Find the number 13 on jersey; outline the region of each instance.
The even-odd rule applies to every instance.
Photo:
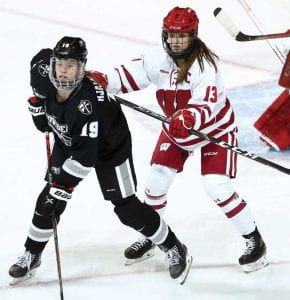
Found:
[[[218,102],[217,101],[217,87],[215,86],[207,86],[206,90],[206,94],[204,100],[204,101],[214,103]]]

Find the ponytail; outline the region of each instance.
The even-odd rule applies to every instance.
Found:
[[[196,43],[194,49],[190,55],[188,56],[180,67],[180,71],[179,71],[177,79],[176,84],[181,83],[186,80],[187,75],[188,71],[196,59],[197,59],[201,72],[205,71],[204,70],[204,59],[217,70],[217,66],[215,60],[220,58],[212,51],[206,45],[201,39],[197,38]]]

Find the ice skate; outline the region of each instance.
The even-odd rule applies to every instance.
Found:
[[[131,265],[138,262],[145,260],[151,257],[155,254],[154,250],[155,246],[152,242],[152,241],[144,237],[139,239],[139,240],[135,242],[125,250],[124,254],[126,258],[125,265]]]
[[[169,269],[170,276],[174,279],[177,279],[180,284],[184,284],[185,281],[188,275],[192,262],[192,257],[188,254],[187,247],[178,241],[175,246],[170,249],[166,252],[166,264]]]
[[[268,262],[266,258],[266,246],[259,232],[256,227],[254,232],[250,234],[242,236],[246,239],[246,248],[243,255],[239,258],[239,264],[242,265],[244,272],[247,273],[260,269],[267,266]]]
[[[26,251],[23,255],[19,257],[17,262],[11,266],[9,270],[9,274],[12,278],[10,285],[15,285],[19,283],[27,280],[35,276],[38,267],[40,266],[41,262],[41,254],[33,254],[28,251]]]

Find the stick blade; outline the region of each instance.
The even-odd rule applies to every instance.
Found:
[[[235,38],[237,42],[238,40],[239,42],[252,41],[257,40],[259,39],[254,36],[247,35],[243,34],[245,33],[239,32]]]
[[[237,36],[238,36],[240,32],[238,28],[234,23],[230,17],[228,15],[222,8],[218,7],[214,10],[213,14],[217,20],[221,25],[235,40]]]

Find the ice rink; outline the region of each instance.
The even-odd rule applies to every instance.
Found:
[[[220,57],[224,80],[235,111],[239,130],[240,147],[290,168],[290,151],[278,152],[270,151],[260,142],[252,124],[282,90],[277,83],[282,65],[265,41],[242,43],[234,42],[213,17],[213,9],[219,6],[226,9],[244,33],[258,34],[257,30],[237,0],[214,1],[174,0],[123,0],[41,1],[0,0],[0,74],[2,105],[0,120],[1,135],[0,144],[1,188],[0,213],[0,300],[52,300],[59,299],[59,289],[53,240],[50,241],[42,257],[42,265],[34,278],[19,286],[10,287],[8,272],[10,266],[24,250],[23,245],[31,219],[36,199],[44,184],[43,179],[46,166],[45,137],[35,130],[25,100],[32,94],[29,84],[29,61],[42,48],[52,48],[59,39],[65,35],[80,36],[85,40],[89,51],[87,69],[104,69],[137,56],[152,47],[161,44],[160,35],[162,19],[173,6],[190,6],[196,10],[200,18],[200,36]],[[188,247],[193,257],[193,263],[186,283],[182,286],[170,278],[164,263],[164,256],[159,250],[152,259],[132,266],[124,266],[123,250],[138,237],[135,232],[120,223],[115,215],[111,204],[103,200],[93,171],[75,191],[58,228],[63,277],[64,300],[95,299],[139,300],[144,299],[186,300],[190,299],[207,300],[290,300],[290,203],[289,176],[245,158],[239,157],[238,177],[233,181],[237,191],[248,203],[267,245],[270,265],[266,268],[250,274],[244,274],[237,262],[244,249],[244,242],[220,210],[206,196],[201,186],[199,150],[186,163],[184,172],[177,176],[168,195],[168,207],[165,218],[180,238]],[[132,134],[135,166],[138,179],[138,193],[141,199],[152,151],[160,131],[160,122],[130,109],[125,107],[124,111],[127,117]],[[289,28],[290,12],[290,0],[247,0],[269,32],[282,32]],[[156,111],[160,111],[155,101],[154,86],[122,97]],[[276,40],[277,45],[282,49],[289,47],[289,41]]]

